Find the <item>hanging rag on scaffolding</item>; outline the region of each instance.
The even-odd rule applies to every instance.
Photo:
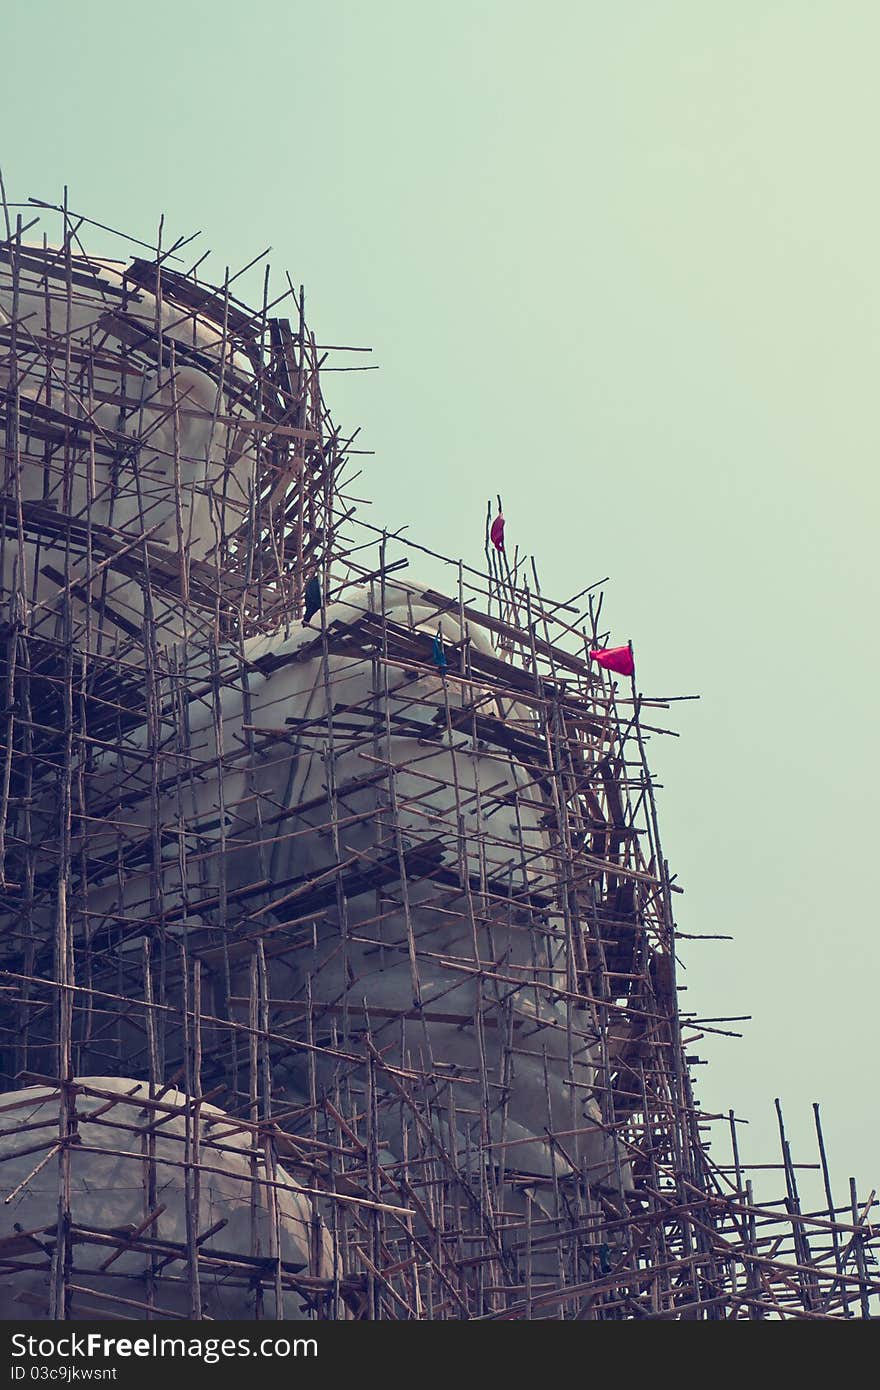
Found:
[[[320,581],[317,575],[313,575],[306,585],[304,597],[304,625],[309,625],[311,619],[322,607],[323,602]]]

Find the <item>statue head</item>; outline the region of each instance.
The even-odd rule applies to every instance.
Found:
[[[6,599],[14,594],[19,620],[31,628],[49,630],[67,600],[76,626],[88,627],[103,646],[113,641],[140,643],[147,589],[159,637],[180,634],[181,613],[198,585],[234,588],[234,570],[243,568],[244,537],[254,534],[254,512],[271,466],[257,414],[265,418],[272,404],[254,369],[260,365],[255,327],[251,357],[241,349],[248,336],[247,316],[198,286],[198,282],[148,262],[104,262],[52,249],[5,247],[0,262],[0,331],[6,347],[0,362],[0,416],[6,417],[7,453],[2,492],[6,502],[0,580]]]

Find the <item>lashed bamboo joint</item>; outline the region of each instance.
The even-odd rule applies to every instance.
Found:
[[[3,695],[0,788],[0,1039],[5,1096],[0,1097],[0,1314],[5,1317],[731,1318],[867,1316],[880,1284],[872,1272],[874,1194],[836,1207],[816,1116],[827,1209],[804,1213],[780,1112],[785,1200],[757,1201],[734,1148],[732,1165],[714,1161],[693,1089],[676,988],[673,901],[645,748],[652,703],[591,668],[586,652],[603,638],[596,589],[553,603],[518,559],[487,550],[483,571],[452,561],[448,594],[407,572],[414,551],[359,519],[348,496],[352,451],[328,415],[320,375],[326,354],[306,325],[301,292],[254,310],[162,248],[113,260],[89,258],[66,205],[50,242],[26,245],[21,215],[0,248],[0,383],[5,465],[0,507]]]

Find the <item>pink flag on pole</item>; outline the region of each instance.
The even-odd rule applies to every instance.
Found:
[[[626,676],[632,676],[634,672],[634,661],[631,649],[628,645],[616,648],[590,649],[589,656],[600,666]]]
[[[505,523],[503,515],[499,513],[492,523],[490,531],[490,539],[496,550],[500,552],[504,550],[504,533]]]

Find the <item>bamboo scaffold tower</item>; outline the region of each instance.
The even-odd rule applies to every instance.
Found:
[[[244,304],[235,274],[209,284],[187,241],[149,247],[114,234],[114,257],[90,258],[82,242],[111,234],[70,209],[63,204],[8,204],[0,261],[0,422],[3,427],[0,802],[0,1294],[3,1317],[417,1319],[751,1319],[868,1317],[878,1307],[876,1193],[834,1195],[817,1106],[815,1122],[825,1207],[804,1211],[781,1109],[777,1197],[756,1195],[738,1150],[735,1116],[705,1113],[693,1094],[694,1045],[720,1022],[683,1016],[677,1001],[675,883],[664,855],[647,747],[668,704],[589,664],[589,650],[605,641],[598,584],[563,602],[543,595],[535,566],[490,545],[487,515],[485,564],[473,568],[365,522],[350,495],[360,453],[332,422],[322,378],[339,358],[308,329],[301,289]],[[450,581],[413,579],[410,562]]]

